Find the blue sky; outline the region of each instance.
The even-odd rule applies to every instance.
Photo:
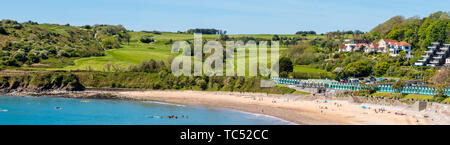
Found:
[[[423,17],[437,11],[449,11],[450,1],[446,0],[277,0],[229,0],[223,1],[205,0],[82,0],[10,0],[1,2],[0,19],[13,19],[22,22],[29,20],[36,21],[40,23],[50,23],[78,25],[109,24],[121,24],[128,29],[136,30],[184,31],[190,28],[214,28],[227,30],[229,34],[291,34],[301,30],[314,30],[320,33],[338,30],[357,30],[367,31],[390,18],[397,15],[401,15],[406,17],[417,16]]]

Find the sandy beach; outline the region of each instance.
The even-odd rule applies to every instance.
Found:
[[[301,97],[276,95],[270,95],[255,93],[216,92],[192,91],[100,91],[100,93],[108,93],[113,94],[123,99],[130,99],[154,101],[187,105],[197,105],[211,107],[218,107],[234,109],[248,112],[268,115],[280,118],[292,122],[303,125],[424,125],[433,124],[421,112],[402,109],[394,106],[382,106],[367,104],[359,104],[341,100],[329,100],[322,97],[315,97],[318,99],[301,99]],[[384,111],[379,111],[382,107]],[[99,93],[99,91],[94,92]]]

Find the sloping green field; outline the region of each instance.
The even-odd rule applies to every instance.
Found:
[[[324,79],[326,78],[331,79],[335,77],[332,73],[325,71],[327,70],[317,69],[308,65],[295,65],[293,69],[294,75],[295,78],[299,78],[303,79],[310,78],[320,79]]]
[[[298,72],[313,73],[329,73],[325,70],[324,70],[313,68],[307,65],[295,65],[294,68],[294,72]]]
[[[194,38],[193,34],[184,34],[170,33],[164,32],[161,34],[156,34],[144,32],[130,32],[132,37],[129,44],[125,42],[122,46],[122,48],[116,49],[107,50],[105,56],[97,57],[81,58],[74,61],[75,65],[71,66],[67,66],[63,68],[50,68],[50,70],[95,70],[104,71],[107,64],[111,64],[117,67],[126,68],[130,65],[138,65],[143,61],[152,59],[166,61],[172,55],[177,55],[170,52],[172,44],[166,42],[170,41],[174,42],[180,40],[193,40]],[[253,35],[230,35],[230,37],[250,37],[266,39],[270,39],[274,36],[271,34],[257,34]],[[148,44],[142,43],[138,40],[145,35],[152,36],[155,40],[155,42]],[[202,35],[203,40],[215,40],[219,39],[219,35]],[[245,63],[248,64],[248,62],[256,62],[257,58],[250,57],[248,52],[245,57],[248,59]],[[279,35],[285,37],[299,37],[299,35]],[[287,48],[280,48],[280,54],[284,50]],[[238,62],[236,59],[235,64],[245,62]],[[270,52],[267,56],[270,57]],[[308,37],[313,37],[311,36],[305,36]],[[224,48],[227,46],[223,46]]]

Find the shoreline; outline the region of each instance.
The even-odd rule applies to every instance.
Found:
[[[436,114],[430,114],[429,112],[409,110],[402,109],[396,106],[382,106],[386,108],[386,112],[375,112],[375,109],[381,105],[361,103],[354,103],[350,101],[329,98],[325,100],[323,97],[313,97],[306,95],[280,95],[256,93],[220,92],[192,91],[158,90],[98,90],[92,89],[79,92],[56,91],[41,93],[32,93],[28,92],[24,93],[19,92],[5,94],[15,96],[40,96],[59,97],[89,99],[123,99],[128,100],[151,101],[184,105],[192,105],[221,108],[226,108],[244,112],[271,116],[286,121],[301,125],[398,125],[418,125],[441,124],[450,124],[449,119],[450,115],[447,114],[444,119],[438,120],[429,120]],[[369,108],[361,108],[362,104]],[[397,112],[402,113],[397,116]]]
[[[218,107],[212,107],[210,108],[223,109],[229,111],[243,113],[243,114],[247,114],[257,116],[263,116],[264,118],[268,118],[275,119],[279,121],[285,123],[280,125],[302,125],[290,121],[284,120],[284,119],[273,116],[268,115],[259,113],[254,113],[240,110],[228,108]],[[187,106],[204,107],[209,108],[208,106],[202,105],[187,105],[171,103],[156,101],[142,101],[144,102],[154,103],[159,104],[167,105],[182,106]],[[140,101],[142,100],[134,100],[136,101]]]

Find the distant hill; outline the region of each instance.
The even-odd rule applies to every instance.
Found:
[[[384,38],[397,40],[400,41],[405,41],[413,45],[413,48],[423,50],[431,44],[431,42],[441,42],[450,43],[450,25],[449,12],[444,12],[440,11],[429,15],[430,16],[424,18],[418,17],[405,18],[401,16],[396,16],[379,25],[370,31],[366,37],[370,40],[375,40]]]
[[[0,63],[9,66],[19,66],[23,64],[29,64],[38,63],[42,60],[50,58],[62,58],[79,57],[100,56],[104,55],[104,50],[120,47],[120,43],[123,41],[128,41],[130,37],[125,28],[119,25],[117,26],[108,25],[80,26],[76,26],[52,24],[39,24],[31,21],[22,23],[12,20],[2,20],[0,23]]]

